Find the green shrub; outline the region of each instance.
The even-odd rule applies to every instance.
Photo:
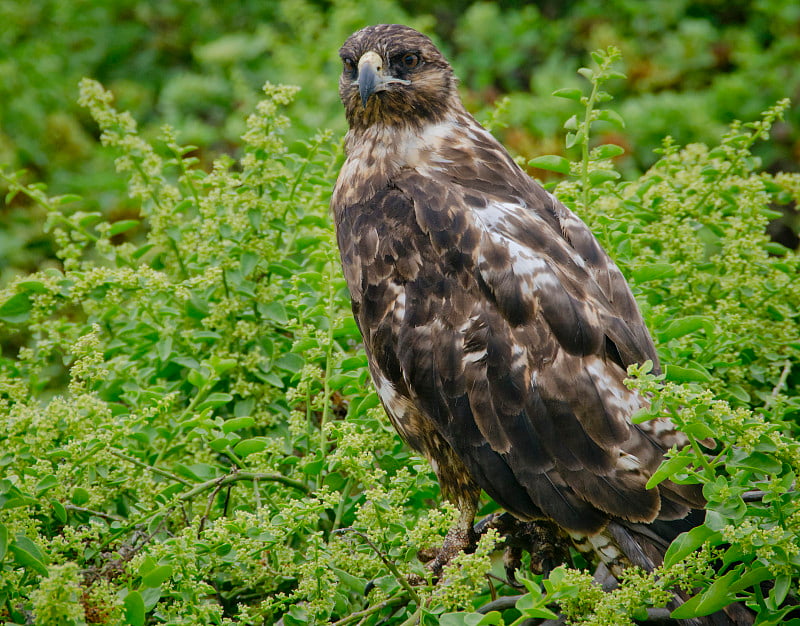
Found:
[[[81,84],[81,101],[99,125],[137,213],[114,221],[72,196],[48,197],[40,186],[22,184],[22,174],[2,174],[11,196],[22,195],[44,208],[60,264],[18,277],[0,292],[0,463],[0,618],[6,623],[240,624],[365,623],[511,623],[520,616],[543,617],[558,609],[589,623],[620,624],[663,600],[674,587],[698,588],[688,613],[742,597],[770,624],[785,613],[788,594],[794,597],[800,568],[795,542],[799,515],[790,487],[800,467],[796,442],[797,374],[798,255],[770,244],[762,230],[772,204],[799,199],[800,176],[762,174],[748,150],[779,115],[778,107],[750,127],[736,125],[718,148],[666,145],[658,163],[638,180],[623,182],[609,161],[619,150],[587,143],[595,122],[618,123],[616,117],[595,107],[606,98],[599,85],[613,75],[609,56],[599,55],[592,97],[571,90],[560,94],[584,103],[569,131],[586,158],[565,168],[575,174],[557,193],[584,215],[631,279],[668,367],[665,387],[639,370],[635,383],[654,395],[653,411],[668,411],[696,441],[713,433],[721,443],[710,460],[695,446],[670,458],[663,475],[704,483],[711,513],[707,523],[674,545],[661,578],[633,572],[615,594],[600,594],[579,571],[560,569],[547,581],[527,580],[529,591],[514,608],[479,618],[467,612],[513,590],[485,573],[502,574],[491,536],[445,571],[445,584],[409,587],[407,575],[427,576],[415,553],[440,541],[453,518],[426,463],[406,450],[377,406],[338,263],[327,202],[340,157],[331,133],[308,134],[301,142],[286,143],[295,88],[270,86],[245,125],[242,158],[220,157],[206,173],[168,126],[154,144],[142,138],[131,115],[113,109],[110,94],[90,80]],[[750,586],[770,576],[778,582],[766,596]],[[756,487],[766,492],[762,502],[744,502],[743,493]],[[721,554],[726,567],[716,575],[708,563]],[[563,171],[565,161],[550,158],[548,164]]]

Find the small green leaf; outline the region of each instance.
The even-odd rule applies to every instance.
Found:
[[[730,586],[730,592],[737,593],[765,581],[774,579],[774,576],[770,570],[766,566],[761,566],[747,571],[742,575],[737,577],[735,581]]]
[[[50,501],[53,508],[53,513],[57,520],[63,524],[65,524],[67,520],[67,513],[65,507],[58,501],[54,499]]]
[[[109,236],[112,236],[123,233],[136,227],[140,224],[139,220],[130,219],[132,220],[122,220],[118,221],[111,225],[108,232]]]
[[[754,452],[741,460],[737,461],[736,467],[742,467],[756,471],[765,474],[779,474],[782,468],[782,464],[774,457],[761,452]]]
[[[167,564],[156,567],[142,577],[142,584],[146,587],[158,587],[171,576],[173,571],[172,566]]]
[[[138,591],[130,591],[125,597],[123,601],[125,612],[125,621],[128,626],[143,626],[145,622],[145,608],[142,596]]]
[[[685,456],[677,456],[664,461],[659,467],[651,476],[646,485],[646,489],[651,489],[675,473],[686,467],[692,461],[691,457]]]
[[[13,554],[16,563],[26,568],[30,569],[43,576],[48,576],[48,570],[44,563],[45,557],[39,548],[27,537],[23,535],[17,535],[15,541],[10,544],[9,549]]]
[[[625,150],[621,146],[614,144],[604,144],[595,148],[592,152],[592,160],[601,160],[613,158],[624,154]]]
[[[617,112],[610,109],[604,109],[599,111],[597,119],[607,122],[620,129],[625,129],[625,124],[624,120]]]
[[[212,449],[217,452],[221,452],[227,449],[232,442],[227,438],[223,437],[220,437],[210,441],[208,445]]]
[[[780,606],[786,598],[791,585],[792,580],[791,576],[784,574],[779,574],[775,580],[775,585],[770,594],[776,606]],[[2,558],[0,555],[0,561]]]
[[[22,292],[39,293],[46,293],[48,290],[44,283],[40,281],[36,280],[24,280],[26,281],[21,281],[16,284],[17,288]]]
[[[29,319],[32,305],[29,295],[26,293],[17,293],[0,305],[0,320],[14,324],[23,323]]]
[[[581,98],[583,94],[582,90],[578,88],[562,88],[552,92],[552,95],[556,97],[564,98],[580,102]]]
[[[698,439],[704,439],[713,438],[715,434],[708,425],[700,422],[693,422],[682,427],[682,431]]]
[[[40,496],[50,489],[58,484],[58,481],[55,475],[50,474],[42,478],[37,484],[35,490],[37,496]]]
[[[331,571],[338,577],[345,587],[356,593],[362,594],[368,581],[364,578],[357,577],[341,569],[331,565]]]
[[[90,497],[89,492],[85,489],[81,487],[76,487],[73,491],[71,497],[72,503],[78,506],[85,504],[89,501]]]
[[[662,330],[657,331],[658,336],[661,341],[665,342],[694,332],[703,327],[707,332],[713,328],[713,323],[709,318],[702,316],[686,316],[671,322]]]
[[[697,369],[677,366],[669,363],[665,368],[666,379],[675,382],[711,382],[713,379],[706,371],[702,370],[697,365]]]
[[[535,168],[558,172],[564,174],[569,174],[570,170],[570,162],[566,158],[555,155],[544,155],[532,159],[528,161],[528,165]]]
[[[278,302],[271,302],[269,303],[258,303],[257,307],[260,314],[266,319],[279,324],[286,324],[289,319],[285,308],[283,304]]]
[[[267,447],[267,440],[262,437],[245,439],[239,442],[234,448],[234,452],[240,456],[247,456],[247,455],[262,451]]]
[[[588,178],[590,185],[597,186],[605,182],[620,179],[620,174],[613,170],[607,170],[601,169],[588,172]]]
[[[672,277],[676,275],[676,270],[672,265],[664,263],[655,263],[633,270],[632,275],[634,282],[641,283],[664,278]]]
[[[583,131],[584,130],[580,130],[576,132],[571,132],[567,133],[566,138],[566,147],[571,148],[585,141],[585,135]]]
[[[230,402],[233,398],[232,394],[221,392],[215,392],[210,394],[202,403],[197,406],[197,411],[199,412],[207,408],[213,408],[224,405]]]
[[[221,358],[215,355],[210,358],[208,362],[217,374],[221,374],[237,366],[237,360],[233,358]]]
[[[255,425],[255,419],[249,416],[243,416],[226,420],[222,426],[223,432],[227,434],[241,429],[250,428]]]
[[[709,615],[727,606],[735,598],[728,588],[738,575],[738,570],[733,570],[718,579],[705,591],[691,598],[671,613],[671,617],[675,619],[685,619]]]
[[[696,550],[705,543],[715,541],[721,537],[720,533],[709,528],[704,525],[701,525],[681,534],[671,543],[664,556],[664,567],[669,568]]]

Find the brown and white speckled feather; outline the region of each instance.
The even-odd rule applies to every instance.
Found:
[[[458,97],[452,69],[428,38],[405,26],[381,25],[358,31],[339,51],[346,65],[339,86],[350,127],[346,140],[347,158],[336,184],[332,204],[344,272],[378,392],[390,418],[402,437],[431,461],[446,494],[464,508],[474,507],[479,487],[520,520],[552,519],[569,532],[597,534],[612,517],[637,523],[684,516],[690,506],[703,506],[695,488],[675,485],[646,489],[647,480],[662,460],[664,450],[685,442],[666,419],[633,426],[629,417],[644,401],[623,384],[628,364],[652,360],[657,371],[659,360],[634,298],[621,273],[578,217],[527,176],[496,140],[467,113]],[[385,81],[378,90],[360,93],[358,66],[369,52],[370,70]]]

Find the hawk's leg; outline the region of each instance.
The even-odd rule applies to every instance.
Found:
[[[477,540],[477,536],[473,529],[474,518],[477,508],[477,495],[466,502],[462,501],[458,502],[460,514],[456,523],[448,532],[441,548],[433,560],[427,564],[436,576],[440,574],[443,567],[449,563],[453,557],[463,551],[470,552],[474,550]]]
[[[463,551],[468,553],[474,551],[477,541],[478,535],[473,528],[474,519],[477,508],[479,493],[479,488],[463,490],[456,502],[459,512],[459,517],[456,523],[448,532],[441,547],[437,550],[421,550],[418,554],[419,559],[426,562],[426,566],[438,578],[441,574],[443,567],[450,563],[453,557]]]
[[[520,568],[523,551],[530,553],[530,571],[538,575],[546,575],[557,566],[570,562],[569,547],[571,543],[569,539],[554,523],[542,520],[528,522],[519,520],[508,513],[491,515],[474,526],[478,536],[493,527],[505,541],[504,563],[509,584],[517,586],[515,573]]]

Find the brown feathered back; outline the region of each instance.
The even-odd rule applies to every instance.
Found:
[[[384,406],[401,436],[430,460],[446,494],[459,503],[480,486],[501,506],[521,519],[550,518],[569,531],[594,534],[612,517],[637,522],[679,518],[703,502],[697,488],[666,484],[649,490],[645,485],[669,447],[686,443],[665,418],[634,426],[629,418],[645,401],[624,385],[627,365],[651,360],[658,372],[658,357],[627,282],[583,222],[519,168],[501,145],[466,112],[459,99],[450,66],[428,38],[405,26],[381,25],[356,32],[340,50],[346,66],[339,86],[351,128],[346,139],[347,156],[331,201],[344,271],[375,383]],[[381,56],[380,78],[392,78],[364,103],[352,68],[371,50]]]

